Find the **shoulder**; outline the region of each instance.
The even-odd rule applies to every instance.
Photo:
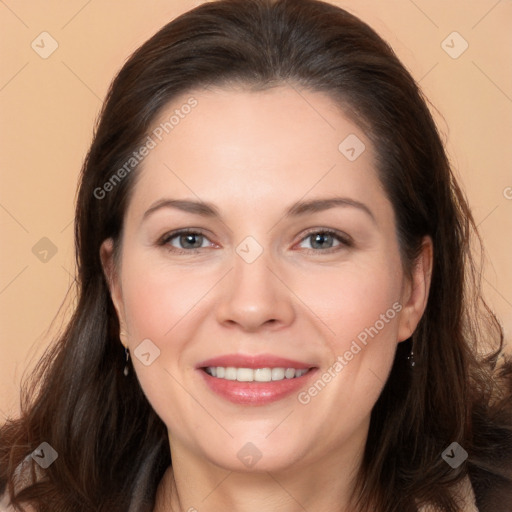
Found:
[[[8,497],[5,495],[0,495],[0,512],[19,512],[19,509],[17,509],[10,505]],[[28,505],[24,505],[24,508],[25,512],[36,512],[34,508]]]
[[[27,465],[24,463],[28,458],[28,457],[21,463],[20,463],[14,472],[13,479],[16,492],[25,487],[28,483],[32,483],[33,481],[29,476],[27,469]],[[20,512],[20,509],[11,505],[10,500],[9,491],[5,489],[4,493],[0,495],[0,512]],[[35,508],[27,504],[23,504],[24,512],[36,512]],[[40,472],[35,469],[33,474],[35,479],[40,476]]]
[[[454,491],[454,496],[457,502],[460,512],[479,512],[477,507],[474,493],[469,477],[467,477],[458,484]],[[442,512],[440,509],[432,505],[425,505],[419,508],[419,512]]]
[[[457,488],[457,498],[461,508],[465,512],[478,512],[475,496],[469,477],[466,477]]]
[[[9,500],[7,495],[6,493],[4,494],[0,494],[0,512],[15,512],[14,508],[8,505]]]
[[[11,506],[8,505],[8,497],[4,494],[5,495],[0,495],[0,512],[15,512],[15,509]]]
[[[12,476],[15,488],[15,492],[18,492],[22,489],[38,481],[44,477],[43,470],[38,465],[33,463],[31,456],[29,453],[16,468]],[[20,512],[20,509],[10,504],[10,499],[7,487],[2,495],[0,492],[0,512]],[[36,510],[33,506],[23,503],[22,505],[25,512],[36,512]]]

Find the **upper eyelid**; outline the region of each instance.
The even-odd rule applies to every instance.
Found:
[[[202,229],[198,228],[184,228],[175,231],[171,231],[166,233],[158,239],[158,243],[162,244],[162,245],[166,244],[171,240],[181,235],[194,234],[203,236],[207,239],[213,244],[209,237]]]

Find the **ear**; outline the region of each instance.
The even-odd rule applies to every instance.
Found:
[[[398,333],[398,341],[403,341],[409,338],[415,330],[426,308],[430,288],[433,263],[433,243],[431,238],[427,236],[423,240],[420,254],[414,264],[411,275],[406,281],[403,290],[401,301],[403,308],[400,314]]]
[[[126,347],[128,343],[124,309],[122,298],[122,291],[120,283],[119,270],[116,266],[114,256],[114,243],[112,238],[105,239],[100,248],[100,259],[102,264],[103,270],[109,289],[112,300],[118,317],[120,328],[120,336],[122,344]]]

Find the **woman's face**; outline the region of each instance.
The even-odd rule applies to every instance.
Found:
[[[398,342],[410,337],[423,311],[428,287],[428,259],[426,250],[410,281],[405,277],[400,259],[393,209],[377,177],[374,148],[363,131],[345,117],[327,96],[284,86],[262,92],[221,89],[195,92],[177,99],[156,120],[146,156],[125,216],[120,265],[110,274],[112,295],[142,389],[169,431],[171,451],[205,460],[231,470],[275,470],[339,457],[342,452],[358,458],[367,433],[370,413],[388,376]],[[112,244],[107,240],[101,249],[106,270],[111,269]]]

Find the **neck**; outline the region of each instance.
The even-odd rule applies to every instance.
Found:
[[[340,450],[334,450],[317,461],[304,461],[294,467],[276,471],[240,472],[226,470],[202,459],[198,459],[179,445],[171,445],[171,449],[174,467],[169,467],[160,484],[157,494],[155,512],[214,512],[220,510],[228,510],[236,512],[259,512],[263,509],[279,512],[297,512],[297,510],[315,510],[315,512],[349,512],[350,508],[350,500],[356,474],[361,463],[366,437],[366,433],[358,439],[350,439]]]

